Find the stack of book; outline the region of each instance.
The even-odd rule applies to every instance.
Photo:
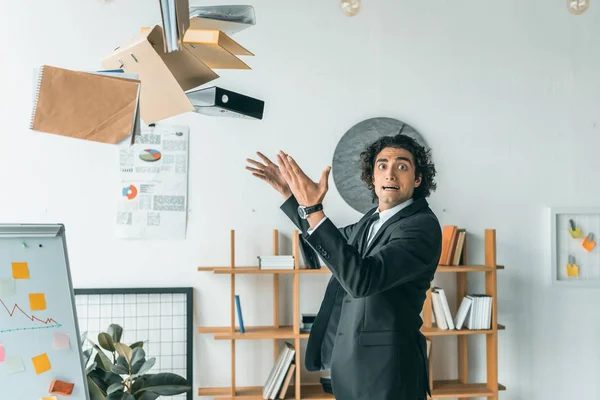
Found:
[[[260,269],[270,270],[273,269],[294,269],[294,257],[290,255],[280,255],[278,256],[258,256],[259,266]]]
[[[459,230],[457,226],[445,225],[442,232],[442,249],[439,262],[440,265],[460,265],[462,255],[465,241],[466,231],[463,230]]]
[[[432,287],[432,304],[434,318],[437,326],[440,330],[457,329],[461,329],[484,330],[491,328],[492,297],[484,294],[469,294],[464,297],[453,319],[445,293],[442,288],[436,287]]]
[[[269,400],[284,399],[293,375],[296,365],[293,361],[295,357],[295,347],[290,343],[285,341],[285,348],[280,353],[263,387],[263,391],[262,396],[263,400]]]

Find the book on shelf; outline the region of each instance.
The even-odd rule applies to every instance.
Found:
[[[463,251],[466,233],[464,230],[459,230],[458,226],[450,225],[444,225],[442,233],[442,249],[439,262],[440,265],[460,265]]]
[[[287,385],[284,392],[285,381],[288,386],[292,376],[287,376],[293,374],[293,369],[290,373],[290,369],[293,364],[295,353],[296,350],[292,344],[286,341],[284,342],[285,346],[280,352],[276,361],[263,387],[263,391],[262,396],[263,400],[275,400],[285,395],[285,391],[287,391]]]
[[[464,328],[474,330],[487,330],[491,328],[492,297],[484,294],[468,294],[463,298],[454,318],[449,308],[449,304],[444,290],[438,287],[433,287],[431,293],[433,314],[437,327],[442,330],[455,329],[459,330]]]
[[[290,255],[283,255],[279,256],[258,256],[259,268],[264,270],[273,269],[294,269],[294,257]]]
[[[238,319],[239,326],[240,330],[241,333],[245,333],[245,331],[242,313],[239,295],[235,295],[235,301]]]

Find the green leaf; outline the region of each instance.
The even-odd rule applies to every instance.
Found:
[[[129,369],[129,365],[127,361],[123,356],[119,356],[117,359],[117,363],[112,367],[111,371],[117,374],[121,375],[130,373]]]
[[[108,328],[107,332],[112,338],[115,343],[119,343],[120,342],[122,337],[123,329],[120,325],[116,324],[111,324]]]
[[[140,348],[143,347],[143,343],[144,343],[143,341],[139,341],[137,342],[136,342],[130,345],[129,347],[132,349],[140,347]]]
[[[124,385],[121,383],[113,383],[108,387],[107,392],[109,394],[111,394],[118,391],[124,391]]]
[[[115,344],[112,338],[109,334],[102,332],[104,333],[99,333],[98,338],[98,342],[101,347],[111,352],[115,352]]]
[[[114,345],[118,354],[123,357],[129,362],[131,361],[132,354],[132,350],[130,347],[125,344],[121,343],[117,343]]]
[[[154,365],[156,361],[157,360],[153,357],[144,362],[138,369],[137,372],[131,371],[134,372],[136,376],[140,376],[146,374]]]
[[[142,391],[144,392],[140,392],[136,397],[136,400],[155,400],[161,395],[152,392],[146,391]]]
[[[106,395],[109,386],[116,383],[122,383],[122,378],[118,375],[112,372],[108,372],[101,369],[96,369],[89,372],[88,376],[102,392]]]
[[[112,393],[105,399],[108,400],[135,400],[135,397],[129,393],[123,392],[124,391],[119,391],[117,392]]]
[[[110,371],[112,368],[113,364],[107,356],[101,351],[98,351],[94,360],[98,367],[106,371]]]
[[[106,392],[103,392],[93,379],[89,376],[87,376],[88,390],[88,391],[90,395],[90,400],[105,400],[106,398]]]
[[[148,391],[163,396],[170,396],[184,393],[192,389],[190,385],[189,387],[186,379],[176,374],[170,373],[161,373],[157,374],[144,376],[142,380],[140,377],[140,388],[135,391],[135,395],[140,391]]]
[[[142,347],[137,347],[132,350],[132,356],[130,362],[131,367],[132,365],[132,371],[135,375],[136,374],[138,373],[141,367],[145,362],[145,352]]]

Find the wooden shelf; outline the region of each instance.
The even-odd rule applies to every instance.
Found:
[[[229,267],[218,266],[216,267],[198,267],[198,271],[212,271],[216,274],[331,274],[330,270],[324,266],[320,269],[310,269],[301,267],[300,269],[261,269],[257,266],[242,266],[233,268]]]
[[[428,337],[435,336],[449,336],[466,335],[470,335],[491,334],[495,332],[494,330],[473,330],[469,329],[453,330],[448,329],[444,330],[440,329],[435,326],[431,327],[422,327],[421,332],[424,336]],[[498,323],[497,330],[504,330],[505,326]]]
[[[493,271],[494,267],[483,265],[460,265],[456,266],[438,265],[436,272],[478,272]],[[503,270],[505,266],[501,265],[496,265],[495,270]]]
[[[241,266],[233,268],[225,266],[218,266],[210,267],[197,267],[198,271],[211,271],[216,274],[299,274],[330,274],[331,272],[326,266],[322,266],[321,269],[310,269],[303,267],[299,269],[274,269],[270,270],[266,269],[261,269],[257,266]],[[437,272],[444,272],[448,273],[455,272],[482,272],[494,270],[494,267],[484,266],[486,265],[465,265],[453,266],[439,265],[437,268]],[[504,270],[504,265],[497,265],[495,270]]]
[[[441,381],[434,381],[433,385],[432,396],[433,399],[468,397],[489,397],[494,395],[494,392],[488,389],[486,383],[475,383],[463,384],[456,380],[445,380]],[[221,397],[215,397],[215,400],[229,400],[233,399],[254,400],[262,400],[262,386],[252,386],[250,387],[236,387],[236,396],[230,396],[231,388],[227,387],[221,388],[202,388],[198,389],[198,396],[223,396]],[[301,399],[312,400],[335,400],[334,395],[324,392],[320,384],[305,384],[301,386]],[[296,391],[293,385],[288,388],[286,399],[293,399],[292,394]],[[506,390],[506,388],[502,385],[498,385],[498,391]]]
[[[488,388],[486,383],[469,383],[467,384],[461,383],[457,380],[442,380],[442,381],[433,381],[433,389],[431,392],[433,399],[454,398],[488,397],[495,396],[494,392]],[[498,390],[506,390],[505,386],[498,384]]]
[[[215,400],[229,400],[233,399],[254,400],[262,400],[262,386],[252,386],[248,387],[236,387],[236,393],[234,397],[230,395],[231,391],[231,387],[217,388],[202,388],[198,389],[198,396],[222,396],[220,397],[215,397]],[[301,387],[301,400],[334,400],[333,395],[325,392],[320,384],[303,384]],[[285,399],[294,399],[295,386],[290,384]]]
[[[268,326],[245,326],[245,332],[243,333],[237,328],[232,332],[229,327],[198,327],[198,334],[214,334],[214,340],[225,340],[264,339],[284,339],[305,338],[309,338],[309,332],[301,332],[298,334],[294,334],[293,330],[293,326],[282,326],[278,327]]]

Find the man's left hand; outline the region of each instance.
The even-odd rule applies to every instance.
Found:
[[[278,153],[279,166],[284,178],[288,184],[299,205],[304,206],[311,206],[322,202],[328,190],[328,179],[331,167],[325,168],[321,175],[319,183],[312,181],[302,170],[297,164],[293,158],[282,151]]]

